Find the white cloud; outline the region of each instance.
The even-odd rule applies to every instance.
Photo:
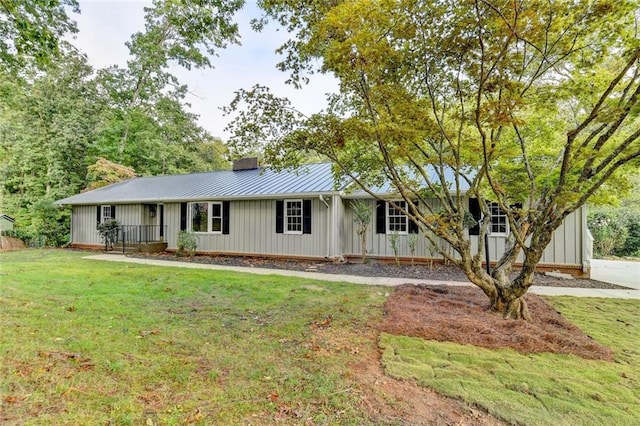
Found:
[[[183,84],[187,84],[191,93],[186,101],[191,104],[191,111],[200,115],[200,124],[214,135],[224,139],[229,136],[223,130],[230,118],[223,116],[220,108],[231,103],[235,91],[241,88],[249,88],[257,83],[270,87],[276,95],[289,97],[295,107],[307,114],[319,111],[326,105],[324,93],[337,90],[337,82],[331,76],[314,75],[309,86],[299,91],[284,83],[289,76],[276,69],[276,64],[282,59],[274,52],[287,37],[284,32],[269,28],[260,33],[253,32],[249,25],[250,19],[259,16],[260,12],[254,4],[248,3],[236,18],[240,28],[242,46],[232,45],[218,53],[218,57],[212,58],[214,69],[188,71],[178,67],[171,70]],[[124,67],[129,57],[125,43],[133,33],[144,30],[143,8],[150,2],[130,0],[80,0],[81,14],[74,16],[79,28],[74,44],[88,55],[90,63],[97,69],[116,64]]]

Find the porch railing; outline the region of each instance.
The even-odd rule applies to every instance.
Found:
[[[167,225],[121,225],[118,230],[117,236],[114,245],[118,245],[122,244],[122,252],[126,251],[127,247],[137,244],[142,244],[165,241],[167,231]]]
[[[167,230],[167,225],[121,225],[118,238],[118,242],[121,242],[137,244],[154,242],[158,242],[163,240]]]

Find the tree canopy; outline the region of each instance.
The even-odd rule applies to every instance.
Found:
[[[606,183],[625,176],[621,169],[636,170],[640,162],[640,74],[639,9],[637,1],[459,0],[401,1],[375,1],[367,0],[324,2],[261,0],[266,19],[276,20],[290,31],[291,39],[280,49],[286,56],[280,67],[290,73],[293,84],[304,84],[307,73],[320,72],[337,76],[341,93],[330,95],[328,109],[309,118],[297,113],[286,99],[277,99],[261,86],[239,91],[228,112],[238,112],[231,147],[238,155],[260,143],[269,163],[285,167],[299,164],[302,151],[317,151],[337,163],[337,176],[352,180],[374,197],[374,188],[384,181],[391,182],[398,196],[407,202],[406,214],[419,224],[425,238],[445,241],[454,254],[443,249],[440,253],[463,269],[467,276],[489,296],[493,309],[513,318],[528,317],[524,295],[533,282],[533,272],[554,232],[568,215],[580,207]],[[483,246],[474,254],[469,233],[469,198],[477,199],[484,217],[490,217],[490,203],[496,203],[507,216],[510,231],[507,248],[489,275],[483,267]],[[519,255],[522,266],[515,279],[508,278]],[[480,240],[488,233],[489,221],[480,222]],[[426,201],[433,198],[438,199],[437,208]]]
[[[76,24],[69,17],[66,11],[79,12],[78,0],[52,0],[48,1],[28,0],[0,0],[0,64],[13,70],[19,69],[29,62],[40,66],[48,64],[60,53],[60,40],[65,34],[77,32]]]
[[[113,66],[95,71],[89,64],[86,56],[60,37],[76,30],[66,13],[67,9],[78,11],[77,2],[73,0],[47,2],[0,0],[0,34],[4,35],[0,45],[0,152],[1,211],[15,217],[20,228],[47,233],[49,242],[62,243],[68,230],[68,213],[52,207],[53,201],[79,192],[134,175],[151,175],[202,171],[227,168],[226,148],[220,139],[212,136],[197,123],[197,116],[188,111],[185,96],[188,90],[169,70],[175,64],[188,68],[211,67],[216,51],[238,41],[238,31],[232,15],[242,6],[243,1],[206,0],[195,2],[156,0],[145,9],[145,29],[132,35],[128,45],[131,57],[126,67]]]

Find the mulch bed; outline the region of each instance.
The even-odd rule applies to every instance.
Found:
[[[305,261],[285,260],[272,258],[198,255],[192,258],[186,257],[178,257],[172,253],[161,253],[157,254],[134,254],[133,257],[154,258],[158,259],[233,266],[296,270],[303,271],[313,267],[319,273],[354,275],[359,276],[394,277],[440,281],[453,281],[468,282],[467,278],[461,270],[455,266],[436,263],[432,267],[428,265],[399,265],[370,261],[366,263],[309,262]],[[549,276],[536,272],[533,285],[559,287],[619,289],[625,288],[616,285],[589,279],[566,279]]]
[[[547,352],[576,355],[588,359],[613,361],[613,355],[610,349],[597,343],[578,328],[565,319],[539,296],[531,294],[525,296],[532,318],[531,322],[519,320],[509,320],[489,311],[488,298],[476,287],[405,285],[394,288],[385,305],[385,316],[379,330],[391,334],[472,345],[488,348],[510,348],[525,353]]]

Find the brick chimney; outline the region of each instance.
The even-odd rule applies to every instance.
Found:
[[[232,170],[234,171],[249,170],[258,169],[258,157],[248,157],[248,158],[244,158],[233,161],[233,166]]]

